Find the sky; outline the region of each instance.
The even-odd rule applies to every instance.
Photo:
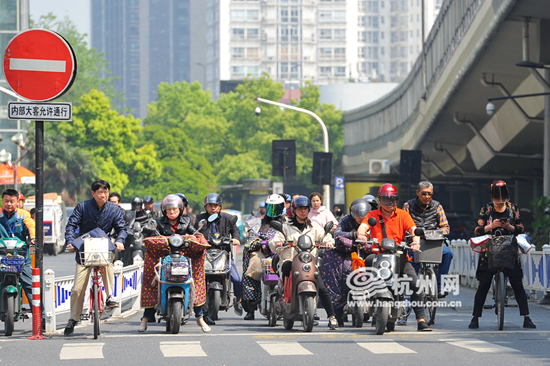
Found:
[[[67,16],[77,25],[79,32],[88,34],[86,40],[89,46],[90,45],[91,23],[91,17],[90,0],[30,0],[29,3],[31,16],[34,20],[38,20],[41,15],[45,15],[52,11],[58,18],[62,19]]]

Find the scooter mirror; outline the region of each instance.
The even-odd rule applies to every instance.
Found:
[[[157,224],[156,220],[152,219],[150,219],[149,221],[148,219],[146,226],[147,224],[147,227],[153,230],[156,229],[157,225]]]
[[[414,231],[414,235],[417,236],[424,236],[424,230],[421,228],[416,228]]]
[[[332,221],[328,221],[324,226],[324,231],[325,235],[333,228],[334,224],[334,222]]]
[[[276,220],[272,220],[270,223],[270,227],[276,230],[277,231],[282,233],[283,232],[283,228],[282,223]]]
[[[377,222],[376,218],[372,217],[370,217],[367,222],[370,227],[376,226]]]
[[[215,220],[220,216],[216,213],[213,214],[208,217],[208,222],[211,223],[215,221]]]
[[[198,226],[197,231],[201,231],[199,230],[206,224],[206,220],[205,219],[201,219],[203,220],[200,220]]]

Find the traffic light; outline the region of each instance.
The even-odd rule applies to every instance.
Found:
[[[272,140],[272,176],[296,176],[296,140]]]
[[[320,185],[331,184],[332,182],[332,158],[333,154],[329,152],[330,153],[320,152],[314,152],[313,160],[312,177],[312,184]]]

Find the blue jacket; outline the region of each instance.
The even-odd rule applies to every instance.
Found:
[[[0,209],[0,237],[4,238],[7,237],[12,237],[12,230],[14,235],[14,236],[25,242],[26,242],[28,246],[31,238],[28,228],[24,222],[25,215],[19,214],[17,210],[10,215],[5,215],[4,209]],[[29,251],[27,249],[26,260],[26,264],[30,264],[31,260],[30,259]]]
[[[72,244],[75,237],[75,230],[79,227],[80,236],[96,228],[100,228],[106,233],[110,233],[113,227],[117,236],[116,242],[124,243],[127,236],[124,219],[119,206],[111,202],[106,202],[101,212],[94,198],[81,202],[76,206],[66,225],[65,239],[67,244]]]

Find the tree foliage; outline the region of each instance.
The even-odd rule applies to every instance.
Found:
[[[535,200],[531,201],[531,205],[535,208],[536,216],[535,214],[535,219],[532,224],[533,228],[533,233],[531,233],[532,243],[536,245],[536,250],[542,250],[542,246],[549,243],[550,233],[550,215],[546,214],[546,210],[548,210],[550,206],[550,197],[540,197]]]

